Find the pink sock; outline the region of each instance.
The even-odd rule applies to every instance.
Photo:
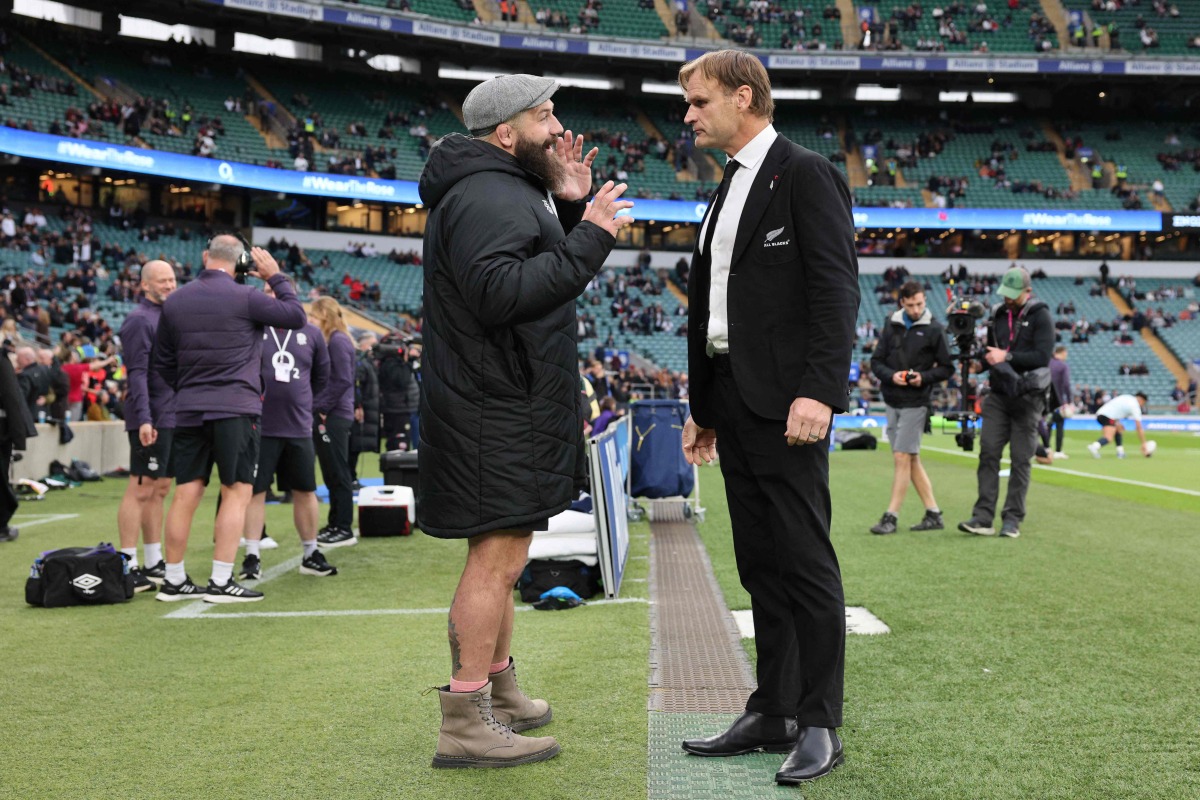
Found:
[[[450,681],[450,691],[454,693],[462,693],[478,691],[483,688],[489,683],[485,680],[481,681],[463,681],[452,679]]]
[[[501,662],[492,663],[489,668],[489,674],[496,674],[505,670],[506,670],[511,662],[511,657]]]

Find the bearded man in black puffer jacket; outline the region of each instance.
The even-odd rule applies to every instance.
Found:
[[[582,433],[578,391],[575,301],[605,262],[627,217],[615,214],[633,203],[618,200],[626,186],[605,184],[588,204],[595,148],[584,157],[582,138],[565,131],[553,114],[554,80],[528,75],[497,76],[473,89],[463,104],[463,117],[474,138],[451,134],[435,145],[420,181],[421,198],[430,210],[424,243],[425,312],[417,515],[423,532],[436,537],[469,540],[467,562],[450,610],[451,683],[440,692],[443,722],[433,766],[461,767],[513,766],[552,758],[560,749],[554,738],[515,735],[551,721],[551,710],[545,700],[529,700],[517,688],[509,651],[514,613],[512,589],[525,564],[532,533],[570,505]]]

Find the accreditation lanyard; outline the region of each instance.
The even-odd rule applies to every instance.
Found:
[[[286,349],[293,332],[289,329],[281,345],[275,329],[271,326],[270,331],[277,347],[277,351],[272,358],[271,362],[275,372],[275,381],[283,383],[291,382],[295,360],[294,356]]]
[[[1014,345],[1018,335],[1018,325],[1023,319],[1027,311],[1030,304],[1028,299],[1015,319],[1018,324],[1014,324],[1014,319],[1011,310],[1007,310],[1009,329],[1009,341],[1004,350],[1011,351],[1013,345]]]

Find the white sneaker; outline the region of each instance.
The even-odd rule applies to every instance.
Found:
[[[1056,460],[1066,460],[1070,457],[1064,452],[1058,451],[1052,452],[1052,458]]]
[[[1118,447],[1116,453],[1117,451],[1117,459],[1123,459],[1127,456],[1123,447]]]
[[[264,536],[260,541],[260,549],[266,550],[279,548],[279,543],[269,536]],[[244,538],[241,538],[239,547],[244,548],[248,541]]]
[[[1102,456],[1100,455],[1101,445],[1097,442],[1093,442],[1086,447],[1091,453],[1094,458],[1098,459]]]

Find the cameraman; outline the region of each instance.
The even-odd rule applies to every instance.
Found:
[[[413,424],[420,400],[420,388],[416,373],[419,368],[420,352],[414,345],[402,341],[394,343],[389,342],[380,348],[378,380],[382,409],[383,429],[386,450],[402,449],[413,450],[418,447],[417,434]]]
[[[954,370],[944,328],[927,309],[923,285],[915,281],[906,281],[899,290],[901,308],[892,314],[872,355],[871,371],[881,382],[887,417],[887,434],[894,461],[894,475],[890,502],[880,521],[869,530],[875,534],[891,534],[897,531],[898,513],[903,503],[909,483],[913,484],[926,509],[923,519],[909,529],[915,531],[940,530],[944,528],[942,514],[935,500],[930,480],[919,458],[921,439],[929,418],[932,388],[952,376]]]
[[[1046,303],[1033,299],[1029,274],[1023,268],[1015,267],[1004,273],[998,291],[1005,301],[994,307],[988,331],[985,368],[990,370],[991,391],[983,401],[979,467],[977,471],[978,497],[969,520],[958,523],[959,530],[978,535],[995,535],[994,521],[999,490],[1000,458],[1006,444],[1010,445],[1011,469],[1006,499],[1002,512],[1001,536],[1015,538],[1020,535],[1019,527],[1025,516],[1025,496],[1030,482],[1031,466],[1037,443],[1037,427],[1042,414],[1050,378],[1049,366],[1055,342],[1053,318]]]

